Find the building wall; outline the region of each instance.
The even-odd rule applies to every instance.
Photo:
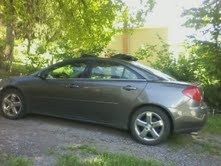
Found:
[[[138,50],[142,45],[146,44],[155,45],[159,43],[159,35],[164,41],[168,41],[168,29],[163,27],[146,27],[144,28],[139,28],[132,31],[134,32],[131,33],[119,34],[113,37],[112,41],[110,43],[107,47],[107,49],[113,50],[122,53],[127,53],[132,54]]]

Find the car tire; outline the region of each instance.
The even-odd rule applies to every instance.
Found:
[[[16,89],[6,89],[1,96],[0,103],[0,109],[1,113],[5,118],[14,120],[22,118],[26,115],[25,103],[24,98],[21,92]]]
[[[148,107],[143,107],[134,112],[131,119],[130,124],[130,130],[132,135],[135,140],[143,144],[150,145],[156,145],[161,143],[167,139],[170,133],[171,126],[170,121],[167,115],[163,109],[157,107],[151,106],[146,106]]]

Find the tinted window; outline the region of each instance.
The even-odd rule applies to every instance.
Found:
[[[138,79],[137,75],[129,70],[127,68],[126,70],[125,68],[124,73],[122,77],[125,79]]]
[[[54,69],[48,73],[48,77],[46,78],[53,79],[63,79],[80,78],[88,78],[89,74],[87,74],[86,69],[86,64],[82,63],[77,63],[75,64],[70,64],[58,67],[59,68]]]
[[[93,66],[91,72],[91,79],[140,79],[140,76],[136,74],[136,73],[129,69],[128,69],[121,65],[112,63],[103,62]]]

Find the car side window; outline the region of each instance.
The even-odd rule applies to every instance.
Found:
[[[54,69],[48,73],[47,78],[50,79],[65,79],[82,78],[87,78],[89,77],[89,73],[88,75],[86,69],[87,65],[83,63],[77,63],[75,64],[69,64],[62,66],[59,67]]]
[[[137,74],[134,74],[136,73],[129,71],[131,70],[125,69],[123,74],[122,78],[127,79],[138,79]]]
[[[139,76],[134,72],[133,71],[128,69],[122,65],[118,64],[112,63],[103,62],[93,66],[91,70],[91,74],[90,78],[93,79],[102,79],[106,80],[111,79],[140,79],[140,76]]]

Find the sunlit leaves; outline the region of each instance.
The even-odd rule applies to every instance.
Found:
[[[27,47],[27,52],[22,52],[23,55],[27,54],[46,55],[50,54],[53,59],[63,59],[67,57],[79,56],[82,53],[100,53],[107,45],[110,42],[113,35],[125,28],[139,27],[143,22],[148,12],[151,11],[155,3],[155,0],[141,0],[137,2],[140,3],[139,7],[135,10],[129,7],[129,5],[122,0],[25,0],[21,1],[11,0],[3,0],[0,4],[0,13],[2,15],[5,27],[8,21],[12,26],[15,33],[15,40],[23,40]],[[38,59],[35,58],[30,58],[34,61]],[[121,25],[125,25],[126,22],[127,26],[118,26]]]
[[[197,70],[196,73],[201,80],[205,80],[206,84],[211,84],[218,83],[221,88],[221,1],[217,0],[205,0],[199,8],[192,8],[184,12],[183,17],[184,15],[187,19],[185,26],[194,28],[200,32],[201,32],[201,38],[194,36],[192,38],[191,53],[194,55],[197,66]],[[210,36],[209,40],[208,38],[203,39],[202,36],[206,35]]]
[[[185,16],[187,21],[186,21],[184,25],[187,27],[195,28],[197,30],[201,30],[205,35],[206,33],[211,35],[211,41],[216,42],[221,42],[220,36],[221,30],[221,1],[219,0],[205,0],[202,4],[202,6],[198,8],[193,8],[184,11],[183,16]]]

